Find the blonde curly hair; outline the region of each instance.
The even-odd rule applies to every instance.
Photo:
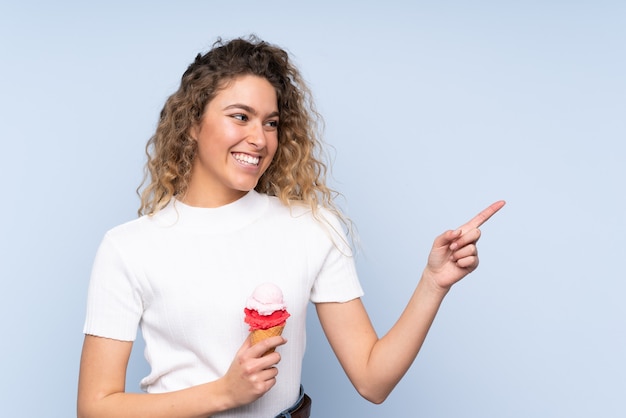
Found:
[[[207,53],[198,55],[183,74],[179,89],[168,98],[161,112],[156,132],[149,140],[146,146],[147,161],[143,181],[138,190],[141,200],[139,215],[153,215],[168,204],[173,197],[184,195],[190,181],[197,144],[189,135],[190,129],[200,123],[206,106],[231,80],[244,75],[253,75],[266,78],[276,91],[279,114],[278,137],[278,148],[272,162],[255,187],[256,191],[277,197],[286,205],[298,202],[308,205],[316,215],[319,206],[327,208],[345,221],[333,200],[337,193],[326,185],[325,179],[328,167],[324,162],[319,130],[322,120],[315,108],[310,91],[297,68],[290,62],[288,53],[280,48],[251,36],[226,41],[219,39]]]

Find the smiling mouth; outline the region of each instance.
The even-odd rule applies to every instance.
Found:
[[[254,166],[258,166],[258,165],[260,161],[260,157],[254,157],[247,154],[241,153],[232,153],[233,157],[239,162],[248,165]]]

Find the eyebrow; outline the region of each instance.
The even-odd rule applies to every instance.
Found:
[[[224,107],[223,110],[238,109],[240,109],[252,114],[255,116],[258,116],[258,112],[253,108],[247,105],[238,103],[237,103]],[[269,118],[279,116],[279,111],[275,111],[271,113],[266,117]]]

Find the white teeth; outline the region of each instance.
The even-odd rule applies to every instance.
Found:
[[[253,165],[258,165],[259,161],[259,157],[253,157],[249,155],[236,153],[238,154],[233,154],[234,157],[237,161]]]

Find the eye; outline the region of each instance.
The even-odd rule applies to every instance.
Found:
[[[248,116],[244,114],[235,114],[230,116],[240,121],[244,121],[244,122],[249,120]]]
[[[274,129],[278,128],[279,122],[278,120],[270,120],[265,123],[265,125],[269,128]]]

